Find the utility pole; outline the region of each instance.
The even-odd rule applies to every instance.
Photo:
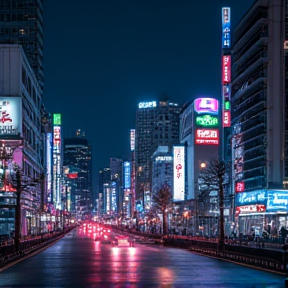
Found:
[[[223,250],[224,246],[224,208],[224,192],[223,181],[223,177],[219,177],[219,215],[219,250]]]
[[[21,196],[21,189],[22,191],[21,182],[21,174],[19,169],[17,169],[16,172],[16,200],[15,219],[15,247],[16,251],[19,251],[20,249],[20,244],[21,232],[20,234],[21,228],[21,202],[20,204]]]

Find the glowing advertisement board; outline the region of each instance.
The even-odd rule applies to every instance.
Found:
[[[219,103],[217,99],[211,98],[198,98],[194,100],[194,109],[196,113],[201,114],[207,114],[218,115],[219,111],[218,112],[219,107]]]
[[[240,206],[236,207],[236,213],[246,213],[265,212],[266,208],[265,205],[259,204],[255,204],[257,205],[252,205]]]
[[[61,125],[61,114],[53,114],[53,125]]]
[[[225,111],[224,109],[223,114],[223,127],[230,127],[231,125],[231,112],[229,111]]]
[[[56,208],[57,209],[61,209],[61,196],[60,198],[61,192],[61,187],[60,189],[61,183],[61,127],[59,126],[53,126],[53,203]]]
[[[195,134],[195,144],[206,145],[218,145],[219,143],[219,131],[216,129],[196,129]]]
[[[231,27],[230,11],[230,7],[223,7],[222,10],[222,48],[230,48],[231,44]]]
[[[47,145],[46,152],[46,164],[47,172],[46,171],[47,178],[47,182],[46,180],[47,186],[47,202],[51,202],[52,200],[52,195],[51,197],[52,189],[52,133],[47,133],[46,144]]]
[[[253,204],[266,204],[266,191],[264,188],[263,190],[259,190],[248,192],[244,192],[238,193],[236,194],[235,203],[236,206],[250,205]]]
[[[20,97],[0,97],[0,136],[23,136],[22,133],[22,98]]]
[[[185,192],[185,147],[181,146],[174,146],[173,149],[173,180],[174,178],[173,187],[173,200],[176,201],[182,201],[184,200]]]
[[[267,211],[287,211],[288,209],[288,190],[268,190],[267,193]]]
[[[246,209],[249,212],[260,212],[255,208],[249,206],[255,206],[260,205],[265,206],[265,211],[269,212],[282,211],[288,211],[288,190],[269,190],[263,189],[261,190],[257,190],[249,192],[242,192],[236,194],[235,202],[235,206],[243,212],[243,208],[238,208],[240,207],[247,206],[251,207]]]
[[[125,161],[123,165],[124,165],[124,189],[129,189],[131,185],[131,166],[129,161]]]
[[[157,156],[155,159],[156,162],[163,162],[172,161],[173,159],[173,157],[171,156]]]
[[[130,129],[130,147],[131,151],[134,151],[135,149],[135,129]]]
[[[116,212],[117,210],[117,202],[116,189],[117,185],[116,187],[116,182],[112,182],[111,185],[111,211]]]
[[[200,126],[209,127],[214,127],[218,126],[219,122],[218,117],[216,117],[209,115],[205,115],[201,116],[197,116],[195,120],[196,125]]]
[[[245,190],[245,183],[243,182],[239,182],[235,184],[235,191],[238,192],[244,192]]]
[[[157,106],[157,102],[156,101],[152,101],[150,102],[140,102],[138,105],[139,109],[148,108],[152,108]]]
[[[222,70],[222,80],[224,84],[232,82],[231,81],[231,55],[223,55]]]

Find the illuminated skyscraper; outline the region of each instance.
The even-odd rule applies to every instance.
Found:
[[[158,147],[159,146],[166,146],[171,147],[179,143],[179,116],[181,109],[178,104],[166,101],[155,102],[157,101],[139,103],[136,115],[136,121],[135,154],[135,169],[136,191],[136,206],[149,209],[151,202],[152,165],[152,156]]]
[[[94,197],[92,189],[92,148],[91,144],[87,138],[80,133],[73,138],[64,138],[64,166],[66,169],[67,173],[65,173],[66,181],[68,181],[68,193],[70,186],[71,200],[71,210],[75,212],[77,217],[84,218],[90,216],[94,207]]]

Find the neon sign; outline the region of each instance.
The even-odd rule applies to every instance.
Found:
[[[211,114],[218,115],[218,106],[219,108],[218,100],[213,98],[196,98],[194,102],[194,110],[199,114]]]
[[[230,83],[231,81],[231,56],[229,55],[224,55],[223,58],[223,65],[222,69],[223,69],[222,73],[223,79],[222,78],[224,84],[225,83]]]
[[[184,199],[185,185],[185,147],[181,146],[174,146],[173,149],[173,175],[174,180],[173,182],[174,186],[173,197],[174,201],[183,201]]]
[[[53,125],[61,125],[61,114],[53,114]]]
[[[224,112],[223,119],[223,127],[230,127],[231,125],[231,116],[230,111],[225,111],[224,109],[223,114]]]
[[[208,115],[204,115],[202,116],[197,116],[196,119],[196,125],[203,126],[218,126],[218,124],[219,122],[217,117],[215,117]]]
[[[230,14],[230,7],[223,7],[222,10],[222,48],[230,48],[231,42],[230,37],[231,39],[231,34],[230,27],[231,23]]]
[[[157,105],[156,101],[153,101],[149,102],[143,102],[139,103],[139,106],[138,104],[139,109],[146,108],[156,107]]]
[[[257,205],[252,205],[240,206],[236,207],[236,212],[240,213],[242,212],[246,213],[249,212],[247,213],[256,212],[265,212],[266,210],[266,206],[261,204],[255,204]]]
[[[244,192],[245,190],[245,183],[243,182],[239,182],[237,183],[236,183],[235,187],[235,191],[238,192]]]
[[[195,142],[196,144],[209,145],[218,145],[219,143],[219,131],[215,129],[216,130],[208,129],[197,129],[196,132],[196,137]]]

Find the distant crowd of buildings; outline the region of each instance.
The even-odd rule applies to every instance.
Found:
[[[287,100],[288,82],[288,19],[286,1],[274,0],[257,0],[231,32],[230,7],[222,7],[222,49],[221,60],[222,66],[220,87],[222,95],[202,95],[181,105],[164,98],[153,101],[141,102],[136,109],[135,128],[130,130],[130,155],[125,159],[111,158],[109,167],[104,167],[99,172],[97,192],[92,190],[92,145],[81,130],[77,130],[75,137],[62,138],[61,114],[52,114],[46,110],[43,100],[44,75],[43,70],[43,0],[5,0],[0,3],[0,157],[1,164],[0,211],[0,236],[13,232],[16,205],[14,167],[21,169],[21,204],[21,235],[37,234],[62,228],[71,221],[95,217],[102,220],[112,221],[136,227],[141,225],[144,230],[148,230],[147,213],[153,205],[152,196],[164,185],[170,187],[172,194],[169,215],[170,232],[178,233],[218,235],[219,203],[218,187],[212,189],[204,201],[205,205],[198,199],[201,188],[199,176],[214,158],[228,163],[224,184],[224,213],[226,233],[247,234],[277,231],[283,226],[288,227],[288,104]]]

